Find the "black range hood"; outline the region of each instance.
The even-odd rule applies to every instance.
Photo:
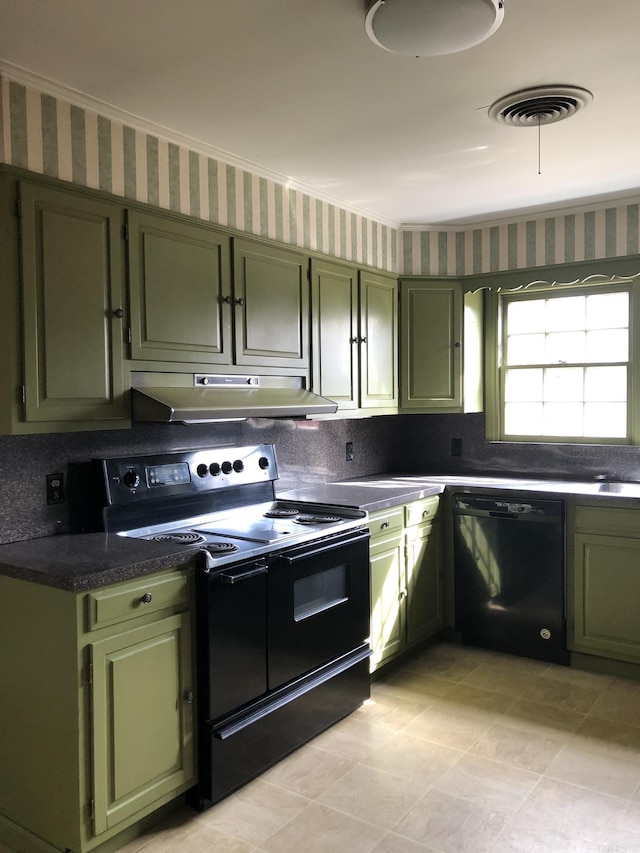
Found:
[[[137,421],[192,424],[252,418],[305,418],[337,412],[337,404],[304,388],[300,377],[286,377],[196,374],[187,376],[174,374],[132,374],[132,399],[133,419]]]

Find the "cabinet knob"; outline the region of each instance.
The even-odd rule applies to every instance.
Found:
[[[124,312],[122,308],[120,307],[113,311],[113,316],[119,319],[120,319],[124,316]]]
[[[454,344],[455,349],[456,348],[460,348],[461,347],[461,343],[460,341],[456,341]]]
[[[407,597],[408,593],[406,588],[403,588],[400,592],[399,596],[398,597],[400,601],[401,601]]]
[[[240,306],[243,306],[245,303],[245,299],[241,297],[240,297],[236,299],[236,304]]]
[[[381,523],[380,528],[382,530],[386,529],[388,528],[390,524],[389,521],[385,521]]]
[[[229,305],[233,303],[233,298],[229,295],[225,295],[222,300],[224,303]]]
[[[363,337],[361,337],[360,340],[361,343],[367,343],[367,337],[365,336]]]
[[[184,694],[184,701],[188,704],[189,704],[193,703],[194,699],[194,692],[191,690],[186,690]]]
[[[152,594],[148,593],[145,593],[145,594],[141,596],[140,601],[141,603],[146,604],[150,603],[152,600]]]
[[[429,512],[431,512],[427,509],[422,512],[422,517],[425,518],[429,516]]]

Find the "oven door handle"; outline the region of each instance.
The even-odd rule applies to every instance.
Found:
[[[255,564],[249,568],[237,569],[231,569],[223,571],[216,575],[216,579],[225,584],[234,584],[242,582],[254,577],[267,573],[267,564]]]
[[[300,552],[292,556],[281,555],[280,558],[286,565],[293,565],[298,562],[347,546],[360,541],[369,539],[370,535],[368,529],[364,529],[346,537],[342,537],[338,540],[332,540],[316,548],[310,549],[304,549],[304,546],[300,546]]]

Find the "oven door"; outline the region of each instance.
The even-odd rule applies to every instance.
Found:
[[[272,690],[328,662],[348,653],[366,641],[369,635],[370,590],[369,585],[369,531],[364,529],[328,537],[290,549],[272,558],[267,579],[267,605],[268,689]]]
[[[264,695],[267,689],[266,680],[266,586],[267,568],[266,561],[260,559],[231,565],[216,572],[201,572],[198,577],[198,671],[200,683],[200,712],[207,720],[214,720]]]

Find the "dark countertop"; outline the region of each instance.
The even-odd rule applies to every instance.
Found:
[[[0,545],[0,575],[38,583],[73,592],[78,592],[145,575],[188,563],[194,559],[197,549],[169,543],[124,538],[114,534],[86,533],[51,536]],[[640,507],[640,483],[578,482],[546,479],[482,477],[471,475],[413,475],[390,473],[307,487],[280,493],[276,497],[359,508],[371,513],[433,495],[441,494],[448,488],[481,491],[487,489],[539,493],[549,497],[580,496],[610,505]]]
[[[281,499],[291,499],[358,508],[370,513],[429,496],[443,493],[445,484],[431,484],[418,477],[410,477],[396,478],[390,475],[375,475],[370,477],[321,485],[279,493],[277,497]]]
[[[478,491],[487,490],[502,490],[543,493],[548,497],[568,496],[594,498],[599,502],[608,499],[619,505],[637,506],[640,498],[640,483],[568,481],[562,480],[526,478],[488,477],[469,475],[415,475],[388,473],[325,484],[279,493],[278,498],[303,500],[354,507],[373,512],[429,496],[442,493],[448,488]]]
[[[78,592],[145,575],[188,563],[196,551],[183,546],[167,543],[128,539],[113,534],[99,533],[86,533],[51,536],[0,545],[0,574],[74,592]]]

